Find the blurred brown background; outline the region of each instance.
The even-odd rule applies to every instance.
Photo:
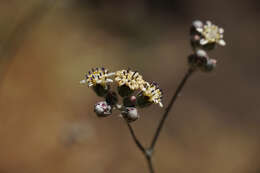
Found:
[[[166,173],[258,173],[260,169],[259,100],[260,94],[258,41],[260,40],[260,3],[256,0],[218,0],[212,1],[204,0],[77,0],[0,0],[0,173],[113,173],[148,172],[144,158],[133,142],[126,126],[116,113],[111,118],[98,119],[93,112],[93,104],[100,100],[90,89],[78,83],[90,68],[103,66],[113,71],[129,67],[138,71],[149,81],[156,80],[165,92],[164,103],[166,105],[187,69],[186,58],[191,52],[188,33],[190,25],[193,19],[211,20],[218,25],[224,27],[227,46],[210,52],[210,56],[218,59],[217,69],[211,74],[196,73],[186,85],[160,136],[153,162],[157,172]],[[133,125],[139,138],[145,145],[149,143],[163,111],[156,105],[141,111],[142,118]]]

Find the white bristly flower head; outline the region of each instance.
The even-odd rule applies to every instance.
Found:
[[[219,27],[216,25],[212,24],[212,22],[208,21],[201,27],[196,27],[196,29],[204,38],[201,39],[200,42],[201,45],[205,45],[209,43],[217,43],[222,46],[225,46],[226,44],[226,43],[223,39],[224,29]]]
[[[153,83],[149,84],[151,83],[145,82],[141,87],[142,92],[143,90],[143,95],[148,97],[149,98],[148,101],[152,103],[159,104],[160,107],[163,107],[162,100],[162,90],[160,89],[159,88],[157,84],[153,82]]]
[[[115,74],[113,73],[109,73],[109,71],[107,69],[103,68],[95,68],[97,69],[93,69],[86,74],[85,79],[80,81],[81,84],[86,84],[90,87],[95,86],[98,84],[99,84],[105,87],[108,83],[112,83],[114,81],[108,77],[110,77],[111,76]]]
[[[118,86],[126,85],[128,87],[132,90],[137,90],[141,87],[139,86],[144,83],[144,81],[141,75],[136,71],[135,72],[130,70],[121,70],[116,72],[115,73],[115,80],[118,84]]]

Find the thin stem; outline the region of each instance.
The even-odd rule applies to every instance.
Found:
[[[143,152],[142,153],[146,155],[146,151],[142,144],[140,142],[137,138],[131,125],[127,122],[126,122],[129,129],[131,135],[138,148],[141,149],[139,150]]]
[[[154,170],[151,158],[151,156],[146,156],[146,158],[148,165],[150,173],[154,173]]]
[[[153,165],[151,159],[152,156],[150,151],[149,149],[145,149],[136,136],[134,131],[131,125],[132,124],[130,124],[127,122],[126,122],[129,129],[131,135],[134,141],[141,152],[142,152],[146,159],[148,164],[148,166],[150,173],[154,173]]]
[[[145,148],[140,142],[137,138],[133,129],[131,125],[126,121],[128,127],[131,135],[134,141],[139,149],[144,155],[147,161],[150,173],[154,173],[154,170],[152,162],[152,156],[154,148],[159,136],[166,119],[168,117],[169,113],[173,106],[180,93],[189,77],[191,76],[195,69],[189,68],[188,72],[185,75],[175,92],[169,104],[166,108],[164,113],[157,128],[150,146],[149,148]]]
[[[167,117],[168,117],[169,113],[173,106],[180,93],[189,77],[193,74],[194,70],[194,69],[189,68],[187,73],[185,75],[175,92],[169,104],[166,108],[164,113],[160,121],[154,136],[150,146],[150,149],[152,152],[155,146],[159,136],[164,124]]]

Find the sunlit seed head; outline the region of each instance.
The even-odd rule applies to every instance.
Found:
[[[94,86],[98,84],[103,85],[101,86],[106,86],[108,82],[109,83],[113,82],[113,80],[108,78],[109,77],[114,73],[108,73],[110,72],[106,69],[102,67],[103,68],[95,68],[97,69],[92,68],[92,70],[87,73],[89,74],[86,74],[85,79],[80,81],[81,84],[87,84],[89,87]]]
[[[143,84],[141,88],[143,92],[143,96],[144,95],[148,97],[150,102],[157,104],[159,104],[160,107],[163,107],[162,100],[162,92],[160,88],[159,90],[159,86],[155,83],[154,82],[150,84],[151,83],[146,82],[144,83]]]
[[[207,21],[206,24],[203,25],[203,27],[198,27],[197,30],[200,34],[201,33],[204,38],[201,39],[200,42],[201,45],[205,45],[209,43],[217,43],[222,46],[225,46],[226,44],[224,40],[223,39],[224,29],[219,27],[218,26],[213,24],[209,21]]]
[[[120,86],[124,85],[128,86],[131,90],[136,90],[140,88],[140,86],[144,81],[141,75],[136,71],[132,71],[128,69],[129,70],[122,70],[115,72],[115,80],[118,84]]]

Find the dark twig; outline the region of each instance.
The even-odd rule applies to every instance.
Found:
[[[151,158],[151,154],[150,156],[146,156],[146,160],[147,160],[150,173],[154,173],[154,170]]]
[[[137,138],[133,129],[131,125],[132,124],[130,124],[127,122],[126,122],[129,129],[131,135],[134,141],[139,149],[144,155],[147,161],[150,172],[150,173],[154,173],[154,171],[151,159],[152,156],[150,151],[149,149],[145,149],[138,139]]]
[[[144,155],[146,153],[145,149],[138,139],[137,138],[131,125],[127,122],[126,121],[127,124],[132,137],[137,146],[140,150],[140,152],[141,150]]]
[[[194,71],[194,69],[190,68],[189,68],[187,73],[185,75],[175,92],[169,104],[166,108],[164,113],[161,119],[156,131],[150,146],[150,150],[153,151],[156,143],[157,141],[163,126],[167,117],[168,117],[169,113],[173,106],[180,93],[184,86],[186,82],[191,75]]]
[[[128,126],[130,132],[133,139],[140,151],[144,154],[147,161],[150,173],[154,173],[154,170],[152,162],[152,156],[154,149],[155,145],[157,141],[163,126],[167,117],[168,117],[169,113],[173,106],[180,93],[189,77],[191,76],[194,71],[195,70],[190,68],[182,80],[174,94],[169,104],[166,108],[164,113],[157,128],[150,146],[149,148],[145,148],[140,142],[137,138],[131,125],[127,122],[126,122]]]

